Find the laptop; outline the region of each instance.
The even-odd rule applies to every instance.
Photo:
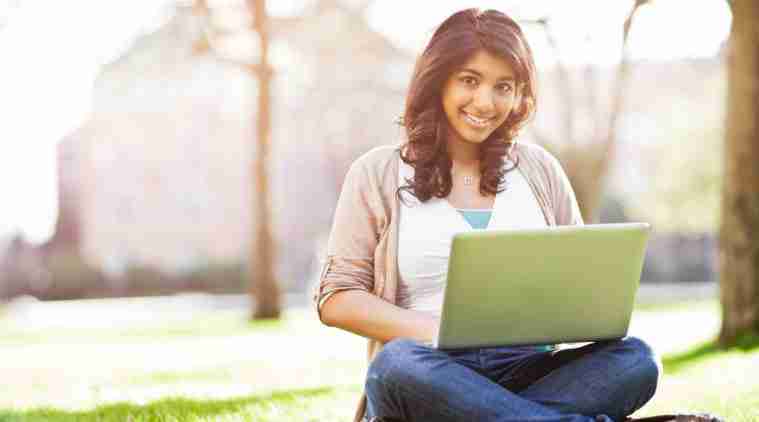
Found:
[[[627,332],[639,283],[650,226],[645,223],[625,223],[576,226],[562,226],[539,229],[482,231],[459,233],[453,238],[439,332],[434,346],[440,349],[472,347],[538,345],[606,340],[624,337]]]

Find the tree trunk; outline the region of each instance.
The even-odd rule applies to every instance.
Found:
[[[270,149],[271,107],[271,84],[272,74],[268,62],[268,54],[269,40],[265,0],[249,0],[249,8],[254,14],[254,24],[260,40],[260,61],[251,71],[258,75],[259,83],[257,127],[257,148],[254,166],[254,177],[256,190],[253,196],[255,200],[256,217],[252,224],[256,231],[255,242],[251,249],[250,272],[250,289],[253,306],[251,318],[255,319],[270,318],[279,318],[281,310],[281,300],[278,285],[274,275],[275,247],[271,231],[272,221],[270,212],[271,196],[269,187],[268,166]]]
[[[755,23],[759,21],[759,4],[752,0],[735,0],[730,2],[733,13],[733,20],[729,43],[728,70],[728,94],[724,164],[725,171],[722,198],[722,211],[720,233],[720,278],[723,321],[719,341],[724,346],[733,345],[740,336],[751,333],[759,333],[759,164],[759,135],[757,124],[759,120],[759,30]]]

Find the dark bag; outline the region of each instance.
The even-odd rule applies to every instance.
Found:
[[[713,415],[700,413],[702,414],[677,414],[663,415],[640,418],[626,418],[624,422],[726,422],[722,419]]]
[[[725,422],[724,420],[713,415],[705,414],[668,414],[666,415],[662,415],[640,418],[626,418],[624,422]],[[370,418],[369,422],[403,422],[402,420],[393,418]]]

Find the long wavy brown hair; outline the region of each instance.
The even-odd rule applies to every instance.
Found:
[[[536,75],[532,52],[518,24],[504,13],[494,10],[482,10],[472,8],[454,13],[437,28],[423,52],[417,60],[407,95],[404,114],[400,123],[405,127],[406,141],[401,146],[401,159],[415,169],[413,179],[406,178],[406,185],[399,188],[398,195],[402,190],[411,191],[418,200],[425,202],[433,196],[443,198],[450,194],[452,187],[451,167],[452,162],[447,150],[446,136],[448,122],[442,106],[441,92],[444,84],[454,71],[479,51],[483,50],[507,61],[514,70],[518,89],[521,89],[521,102],[517,104],[505,122],[482,143],[479,151],[481,176],[479,190],[484,195],[494,195],[503,190],[502,183],[507,172],[515,169],[518,164],[511,156],[511,147],[519,131],[534,114],[536,102]],[[514,162],[514,166],[504,169],[505,158]]]

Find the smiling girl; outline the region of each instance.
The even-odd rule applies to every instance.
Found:
[[[518,132],[536,111],[536,77],[532,54],[518,24],[500,11],[468,9],[454,14],[440,25],[417,61],[408,92],[403,122],[407,139],[401,145],[375,148],[354,161],[348,173],[337,205],[326,258],[315,299],[321,322],[369,338],[369,364],[364,395],[355,419],[421,421],[620,421],[644,405],[655,393],[661,365],[649,346],[635,337],[592,343],[575,349],[529,346],[438,350],[429,345],[437,336],[451,242],[455,233],[472,230],[496,230],[583,224],[572,188],[558,161],[538,145],[516,142]],[[509,330],[510,321],[503,321],[503,330]]]

